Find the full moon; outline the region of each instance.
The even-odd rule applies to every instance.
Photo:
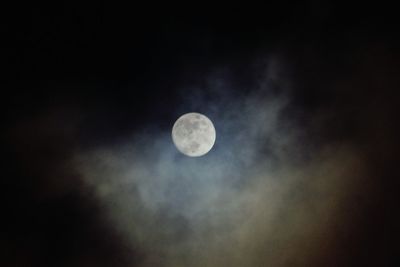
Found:
[[[178,150],[182,153],[188,156],[193,157],[197,157],[202,156],[209,152],[213,146],[215,142],[216,138],[216,132],[213,124],[209,118],[202,114],[193,112],[185,114],[178,118],[173,126],[172,133],[172,138],[175,145]]]

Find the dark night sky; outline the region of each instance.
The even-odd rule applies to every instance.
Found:
[[[340,144],[350,145],[362,164],[363,179],[351,192],[351,198],[340,202],[342,225],[330,224],[326,227],[327,243],[317,242],[318,234],[303,237],[302,242],[313,242],[309,252],[291,252],[283,262],[272,252],[263,258],[265,246],[260,240],[253,248],[246,247],[237,264],[245,266],[396,266],[395,261],[400,252],[398,247],[398,198],[397,141],[399,66],[399,41],[394,16],[389,7],[365,6],[340,6],[330,2],[309,1],[301,4],[275,3],[251,10],[237,5],[234,11],[207,11],[193,7],[183,12],[134,6],[121,6],[111,3],[69,3],[8,8],[1,22],[3,75],[1,104],[2,124],[2,173],[0,266],[179,266],[195,266],[196,253],[183,257],[166,251],[164,242],[177,240],[178,233],[154,243],[144,244],[126,234],[129,230],[116,226],[128,212],[114,217],[105,211],[108,204],[97,200],[95,187],[85,180],[83,172],[72,162],[76,156],[84,157],[99,148],[106,148],[118,154],[116,147],[123,147],[133,135],[145,143],[158,138],[158,133],[168,132],[176,118],[193,107],[206,114],[210,112],[221,129],[240,129],[239,123],[231,128],[222,113],[236,114],[230,110],[242,100],[265,97],[270,100],[257,105],[262,110],[271,99],[284,97],[286,103],[278,115],[284,132],[300,132],[301,140],[290,156],[290,168],[307,169],[298,162],[306,162],[317,151]],[[198,221],[191,221],[183,211],[181,220],[161,214],[166,226],[185,232],[185,225],[202,227]],[[255,89],[266,74],[262,70],[277,65],[279,79],[266,78],[266,95]],[[248,164],[255,170],[243,176],[256,177],[256,169],[267,165],[269,146],[265,145],[265,152],[257,152],[259,160]],[[131,217],[131,224],[140,226],[148,209],[143,205]],[[154,155],[150,152],[141,162],[151,170]],[[225,250],[210,249],[210,254],[233,255],[227,244]],[[217,266],[231,261],[206,260],[203,266]],[[213,87],[220,76],[229,89]],[[223,153],[226,141],[221,140],[215,154]],[[203,250],[199,257],[208,258],[208,250]],[[265,230],[258,235],[270,240]],[[144,236],[152,231],[150,226],[143,231]],[[187,233],[187,243],[192,244],[192,237]],[[219,160],[224,167],[229,158]],[[256,225],[263,224],[263,219],[258,217]],[[285,246],[292,247],[290,237]]]

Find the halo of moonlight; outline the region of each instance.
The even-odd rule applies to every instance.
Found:
[[[193,112],[191,113],[187,113],[179,117],[173,126],[172,131],[172,138],[175,145],[178,150],[182,153],[188,156],[193,157],[197,157],[202,156],[209,152],[212,148],[215,142],[216,138],[216,132],[213,124],[211,120],[203,114]]]

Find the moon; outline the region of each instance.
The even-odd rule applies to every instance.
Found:
[[[202,156],[206,154],[211,150],[214,145],[216,138],[216,132],[213,124],[211,120],[203,114],[194,112],[190,113],[187,113],[178,118],[174,124],[172,130],[172,136],[173,142],[179,151],[187,156],[192,157],[197,157]]]

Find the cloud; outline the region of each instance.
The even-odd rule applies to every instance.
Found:
[[[214,122],[217,132],[217,140],[214,149],[204,157],[190,158],[179,153],[172,144],[169,130],[153,127],[134,134],[117,145],[94,148],[76,152],[73,163],[86,185],[94,191],[93,197],[100,203],[110,222],[126,239],[132,247],[138,247],[145,254],[140,266],[306,266],[325,263],[327,251],[336,245],[334,235],[346,233],[347,216],[345,203],[349,202],[365,171],[364,163],[357,150],[348,143],[328,143],[315,146],[309,138],[304,138],[308,131],[286,112],[290,101],[289,85],[281,76],[284,72],[271,63],[272,67],[260,71],[261,78],[253,88],[241,96],[235,95],[236,89],[227,69],[210,75],[203,87],[195,86],[182,88],[182,106],[176,107],[180,113],[195,111],[206,114]]]

